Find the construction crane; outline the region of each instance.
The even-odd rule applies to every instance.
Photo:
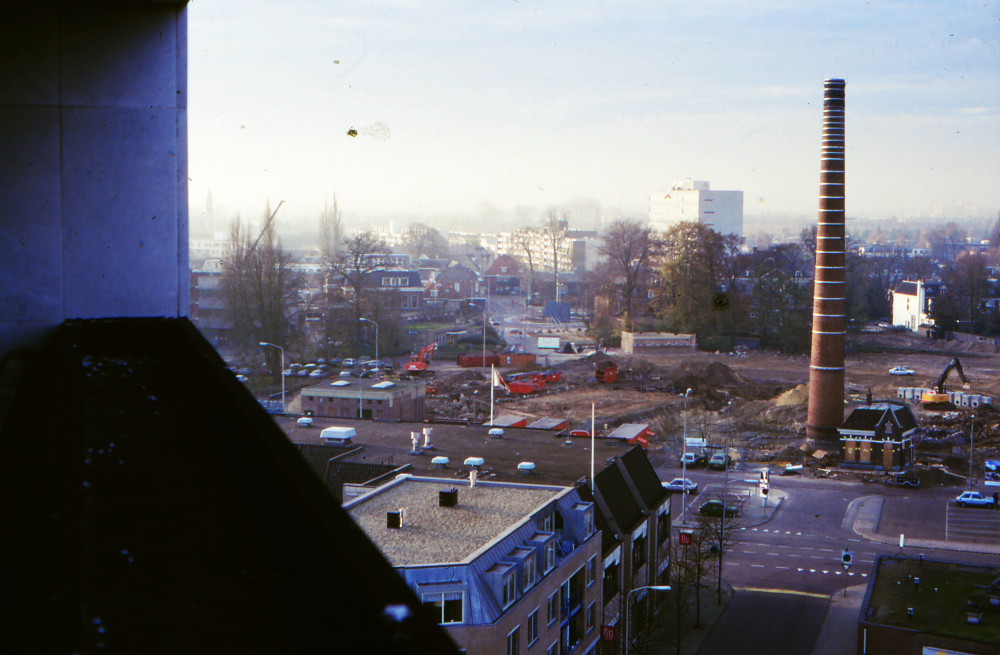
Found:
[[[963,388],[970,388],[970,379],[965,375],[961,364],[958,358],[954,358],[945,368],[935,384],[932,390],[921,393],[921,402],[927,409],[941,408],[953,408],[948,394],[945,389],[945,382],[952,371],[956,369],[963,382]]]

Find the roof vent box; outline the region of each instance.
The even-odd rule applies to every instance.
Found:
[[[399,510],[387,512],[387,529],[400,529],[404,526],[405,513],[404,509],[399,509]]]
[[[453,489],[439,491],[439,507],[455,507],[458,503],[458,488],[451,488]]]

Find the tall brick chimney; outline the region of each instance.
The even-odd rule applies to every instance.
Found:
[[[846,82],[841,79],[829,79],[824,82],[824,114],[819,208],[815,266],[814,301],[807,427],[807,436],[820,440],[832,441],[838,438],[837,429],[844,420],[844,345],[845,325],[844,310],[845,288],[845,215],[844,171],[845,141],[844,114]]]

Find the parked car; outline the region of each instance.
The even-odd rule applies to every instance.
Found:
[[[681,493],[684,492],[689,495],[698,491],[698,483],[689,479],[683,478],[676,478],[668,482],[661,482],[663,488],[669,491]]]
[[[296,372],[291,369],[285,369],[283,372],[283,376],[286,377],[292,377],[296,375]]]
[[[996,508],[996,502],[994,498],[990,496],[985,496],[979,492],[973,491],[966,491],[959,495],[955,500],[958,505],[962,507],[972,506],[977,507],[981,507]]]
[[[708,467],[712,469],[723,470],[727,468],[728,462],[728,455],[721,453],[717,453],[712,455],[708,462]]]
[[[311,427],[313,424],[313,419],[309,417],[302,417],[297,420],[297,425],[300,427]]]
[[[351,370],[343,370],[338,375],[339,378],[357,378],[361,377],[361,375]]]
[[[915,371],[906,367],[902,366],[898,366],[889,370],[890,375],[905,376],[911,376],[915,374]]]
[[[719,500],[710,500],[699,506],[699,512],[704,515],[709,516],[722,517],[724,504]],[[739,512],[739,508],[733,505],[725,506],[725,513],[727,517],[736,517]]]
[[[355,364],[355,360],[352,358],[345,358],[342,362],[343,367],[346,368],[353,368]]]
[[[305,377],[309,375],[311,370],[304,368],[301,369],[295,374],[299,377]]]
[[[680,459],[680,463],[689,467],[696,466],[705,463],[704,457],[698,454],[694,453],[683,453]]]
[[[315,369],[310,372],[309,375],[310,378],[321,379],[326,376],[326,372],[320,369]]]
[[[502,438],[504,434],[504,429],[497,427],[490,429],[488,433],[490,437],[498,438]]]

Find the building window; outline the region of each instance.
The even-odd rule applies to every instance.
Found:
[[[553,569],[555,565],[555,541],[551,539],[544,545],[544,572],[547,573]]]
[[[526,590],[535,584],[536,580],[536,556],[533,554],[527,557],[524,561],[523,585],[525,590]]]
[[[503,607],[505,608],[515,601],[515,581],[513,572],[506,576],[503,581],[502,600]]]
[[[439,624],[454,624],[463,623],[463,592],[446,592],[444,593],[425,593],[421,596],[423,607],[436,619]]]
[[[538,639],[538,608],[528,617],[527,630],[527,642],[529,649]]]
[[[558,655],[558,648],[559,644],[558,640],[552,644],[546,651],[546,655]]]
[[[645,535],[644,535],[633,540],[632,549],[632,561],[633,575],[646,563],[646,555],[647,539]]]
[[[669,522],[670,514],[666,511],[657,517],[657,544],[661,545],[669,538]]]
[[[594,629],[596,622],[596,602],[592,602],[589,606],[587,610],[586,621],[586,629],[588,633]]]
[[[597,569],[596,562],[596,556],[590,559],[586,568],[586,578],[587,586],[589,587],[595,582]]]
[[[609,602],[619,591],[619,564],[615,563],[604,569],[603,584],[603,598],[605,603]]]
[[[586,510],[584,517],[584,534],[585,538],[590,536],[594,531],[594,523],[593,508]]]
[[[519,655],[519,634],[520,626],[517,626],[507,637],[506,655]]]
[[[539,520],[538,524],[538,528],[540,532],[553,532],[553,515],[551,513]]]
[[[548,597],[547,608],[547,622],[550,626],[558,617],[558,591]]]

